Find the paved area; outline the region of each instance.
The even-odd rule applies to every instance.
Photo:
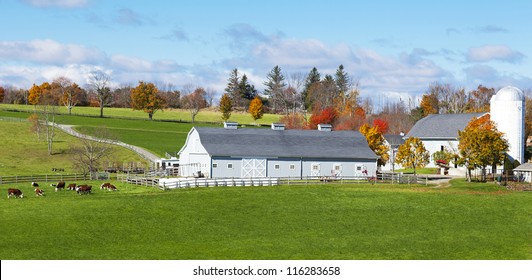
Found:
[[[160,158],[160,157],[142,148],[135,146],[119,141],[106,139],[102,139],[83,134],[80,133],[74,130],[72,125],[53,124],[54,126],[71,135],[76,137],[81,138],[87,139],[95,141],[101,141],[123,147],[128,149],[136,153],[145,159],[155,164]]]

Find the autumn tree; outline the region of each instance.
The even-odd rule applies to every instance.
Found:
[[[104,116],[103,112],[104,106],[108,105],[111,101],[111,91],[109,87],[111,79],[110,75],[102,71],[98,70],[91,73],[89,77],[89,84],[95,93],[100,109],[100,117],[103,118]]]
[[[433,93],[429,93],[431,94],[425,94],[423,95],[420,103],[420,107],[424,116],[427,116],[431,114],[438,114],[439,112],[439,100],[437,95]]]
[[[196,115],[198,114],[200,110],[207,107],[207,102],[205,99],[205,91],[202,87],[198,87],[191,93],[187,95],[182,98],[183,106],[184,108],[188,109],[191,114],[192,124],[193,122],[194,124]]]
[[[251,102],[249,106],[248,112],[249,112],[254,120],[255,121],[258,119],[262,118],[264,112],[262,100],[261,101],[260,97],[256,96]]]
[[[131,90],[131,103],[132,109],[137,110],[142,110],[148,114],[150,120],[152,120],[153,115],[156,111],[164,109],[166,105],[166,101],[161,97],[156,86],[152,83],[147,83],[140,81],[138,86],[132,89]]]
[[[389,147],[385,143],[385,139],[383,135],[379,130],[379,128],[375,126],[371,127],[367,124],[363,124],[359,130],[363,136],[364,135],[368,143],[369,148],[379,157],[378,162],[377,161],[378,166],[384,166],[389,159]]]
[[[414,176],[416,173],[416,169],[425,167],[429,163],[430,157],[430,153],[426,149],[422,141],[418,138],[414,137],[409,137],[403,144],[399,146],[396,156],[395,162],[405,167],[409,168],[413,168],[414,172]]]
[[[284,124],[287,129],[303,129],[307,128],[307,123],[305,118],[303,114],[299,113],[295,112],[297,113],[291,113],[287,115],[285,115],[280,118],[280,122]]]
[[[5,90],[4,88],[0,86],[0,103],[2,103],[4,99],[5,94]]]
[[[225,122],[229,119],[233,109],[232,102],[231,98],[230,98],[229,94],[225,93],[226,94],[223,94],[220,100],[219,107],[219,109],[222,114],[222,120]]]
[[[69,115],[70,115],[72,110],[78,103],[81,97],[83,90],[75,83],[74,83],[69,79],[65,77],[58,77],[51,83],[52,90],[56,91],[56,93],[60,98],[60,103],[67,108]]]
[[[333,107],[320,108],[316,106],[313,110],[312,116],[310,117],[309,124],[308,124],[310,129],[316,129],[319,123],[320,124],[333,124],[337,118],[338,114],[335,108]]]
[[[470,112],[490,112],[490,101],[492,96],[496,93],[494,88],[490,88],[480,85],[476,89],[469,92],[468,106],[467,111]]]
[[[378,118],[377,118],[373,120],[373,127],[375,127],[379,133],[380,132],[381,134],[385,134],[388,130],[389,125],[388,124],[385,120]]]
[[[493,121],[491,121],[488,114],[477,118],[473,118],[463,130],[458,132],[458,136],[459,142],[458,146],[460,157],[458,163],[466,167],[468,171],[468,178],[471,182],[471,171],[476,168],[482,169],[482,180],[486,181],[486,167],[491,166],[495,169],[498,164],[502,164],[505,158],[509,145],[502,132],[498,131]]]

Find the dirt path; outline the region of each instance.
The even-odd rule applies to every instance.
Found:
[[[88,135],[82,134],[74,130],[72,125],[68,125],[56,124],[54,122],[54,126],[60,129],[66,133],[76,137],[81,138],[97,141],[101,141],[123,147],[128,149],[136,153],[140,156],[149,161],[155,164],[161,158],[156,155],[142,148],[128,144],[124,143],[124,142],[106,139],[102,139],[93,137]]]

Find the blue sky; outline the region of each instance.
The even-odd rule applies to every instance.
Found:
[[[497,88],[512,84],[525,90],[532,89],[532,40],[531,21],[532,1],[341,1],[288,1],[218,1],[200,0],[190,1],[20,0],[0,0],[0,26],[0,85],[24,87],[65,76],[82,85],[86,84],[89,73],[97,69],[109,72],[115,85],[136,85],[139,80],[172,85],[178,89],[188,86],[201,86],[223,92],[230,70],[236,68],[247,75],[260,91],[267,74],[275,65],[279,65],[287,77],[294,73],[307,73],[315,66],[322,75],[333,74],[341,63],[354,80],[358,80],[362,96],[372,98],[377,102],[388,99],[417,99],[432,82],[450,83],[471,90],[480,84]]]

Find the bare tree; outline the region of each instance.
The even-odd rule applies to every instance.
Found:
[[[87,138],[79,138],[79,144],[73,144],[70,148],[71,159],[74,167],[85,175],[98,170],[98,166],[100,165],[100,161],[105,158],[109,158],[114,152],[112,136],[107,128],[99,127],[89,133],[95,137]]]
[[[105,105],[108,105],[111,100],[111,91],[109,86],[111,79],[110,75],[100,70],[91,73],[89,79],[89,84],[91,88],[95,91],[100,107],[100,117],[104,118],[103,117],[103,110]]]
[[[214,99],[216,95],[216,90],[212,88],[207,88],[205,91],[205,98],[208,107],[212,107],[213,105]]]
[[[183,97],[182,100],[184,108],[188,109],[191,114],[192,123],[194,123],[196,115],[198,114],[201,109],[206,107],[207,103],[205,99],[205,91],[203,88],[199,87],[191,93]]]

